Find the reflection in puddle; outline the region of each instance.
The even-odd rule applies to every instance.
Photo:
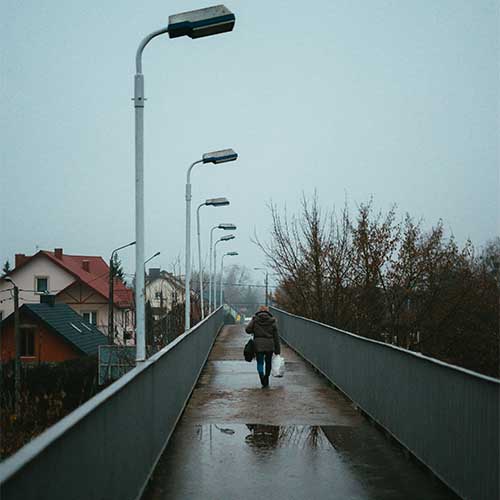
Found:
[[[256,424],[247,424],[246,426],[250,432],[245,438],[245,442],[251,447],[261,449],[272,449],[280,447],[287,447],[292,446],[300,448],[319,449],[327,449],[331,447],[330,443],[322,431],[320,426],[313,426],[305,425],[301,426],[295,425],[280,426]]]
[[[230,441],[224,441],[225,445],[231,444],[233,447],[238,442],[243,442],[255,450],[269,450],[286,447],[294,447],[304,449],[319,449],[323,450],[335,448],[333,444],[324,433],[321,426],[309,425],[283,425],[245,424],[247,425],[235,424],[229,426],[218,424],[204,424],[195,426],[195,430],[198,440],[206,443],[212,445],[214,440],[218,441],[217,436],[226,435],[226,439],[234,438]]]
[[[338,426],[242,424],[229,422],[179,425],[155,473],[155,478],[145,498],[151,500],[195,498],[244,500],[262,496],[268,498],[271,490],[274,498],[325,498],[371,500],[458,500],[455,495],[406,458],[399,448],[391,443],[376,429],[368,425],[352,427]],[[276,477],[287,478],[276,482]]]
[[[223,433],[230,435],[234,434],[235,432],[234,430],[230,428],[225,428],[217,426],[219,425],[214,424],[215,428]]]

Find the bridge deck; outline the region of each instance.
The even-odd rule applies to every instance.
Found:
[[[287,371],[283,379],[271,378],[269,389],[261,389],[254,362],[246,363],[242,357],[243,347],[248,338],[242,326],[226,326],[219,336],[184,414],[157,467],[143,498],[147,500],[170,499],[242,500],[259,498],[274,499],[409,499],[455,499],[454,495],[429,473],[407,458],[401,449],[356,411],[352,404],[289,348],[283,347]]]

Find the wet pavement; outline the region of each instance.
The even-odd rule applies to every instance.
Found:
[[[144,495],[143,500],[190,499],[223,500],[264,498],[269,499],[327,499],[428,500],[457,498],[437,479],[408,456],[405,452],[358,412],[352,403],[336,390],[290,349],[283,345],[282,354],[286,360],[286,372],[283,378],[271,378],[269,388],[262,390],[254,362],[248,364],[243,358],[243,347],[248,337],[240,325],[225,327],[218,338],[196,388],[176,430],[159,463]]]

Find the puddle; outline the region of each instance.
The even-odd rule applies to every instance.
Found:
[[[290,425],[240,424],[229,425],[225,424],[204,424],[195,426],[197,439],[203,443],[219,446],[241,446],[246,445],[257,453],[263,450],[271,450],[279,448],[292,447],[302,449],[320,449],[325,450],[333,447],[320,426],[310,425]]]
[[[273,499],[306,499],[310,498],[400,500],[422,500],[457,499],[452,493],[434,478],[406,458],[398,447],[391,445],[376,429],[342,426],[239,424],[222,422],[209,424],[179,425],[157,467],[153,478],[144,496],[144,500],[173,499],[252,499],[257,496]]]

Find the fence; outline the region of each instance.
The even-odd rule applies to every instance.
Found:
[[[280,334],[287,343],[322,373],[375,421],[384,428],[462,498],[477,500],[497,500],[499,496],[499,401],[500,381],[393,346],[354,335],[320,323],[272,309],[279,322]]]
[[[218,310],[149,359],[135,368],[35,439],[14,455],[0,464],[0,495],[2,500],[19,499],[27,500],[44,498],[81,500],[102,499],[138,499],[171,435],[196,383],[223,321],[223,308]]]

